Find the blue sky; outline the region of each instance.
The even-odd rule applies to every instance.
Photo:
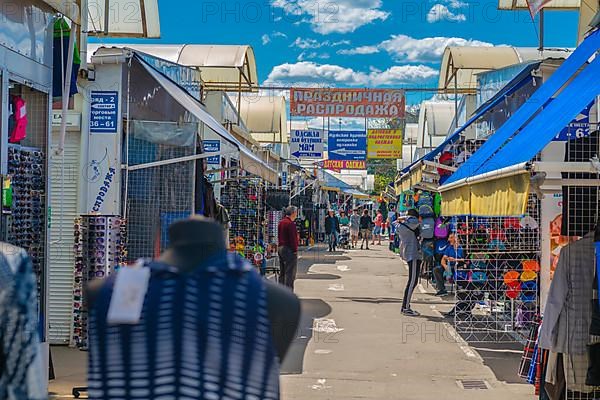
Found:
[[[497,10],[497,0],[309,0],[201,1],[159,0],[162,38],[156,42],[167,43],[232,44],[250,44],[255,50],[260,82],[273,85],[298,85],[320,83],[338,86],[377,87],[432,87],[436,85],[441,54],[446,45],[509,45],[527,47],[538,47],[537,29],[527,12],[502,12]],[[545,47],[574,47],[576,43],[577,12],[547,11],[546,17]],[[430,98],[432,93],[411,95],[409,104]]]

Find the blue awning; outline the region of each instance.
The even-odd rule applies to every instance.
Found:
[[[447,181],[446,185],[480,174],[482,165],[491,158],[516,134],[523,129],[574,75],[600,47],[600,31],[596,31],[585,40],[563,63],[552,75],[545,84],[538,89],[497,132],[490,136],[480,149],[473,154],[466,163],[461,166]],[[588,99],[586,103],[575,112],[580,112],[592,99]],[[561,128],[568,124],[568,119]]]
[[[475,171],[474,175],[478,175],[509,167],[530,161],[566,126],[597,96],[600,95],[600,55],[570,82],[566,88],[539,113],[530,123],[501,148],[498,152]]]
[[[413,167],[422,161],[432,161],[438,155],[443,152],[446,147],[459,139],[462,132],[463,132],[491,109],[501,103],[506,98],[521,88],[525,84],[530,76],[532,71],[538,68],[541,62],[537,61],[524,64],[521,71],[495,95],[477,109],[469,120],[460,128],[453,133],[447,138],[436,148],[407,167],[402,170],[402,174],[409,172]]]
[[[329,173],[324,171],[319,171],[319,177],[318,177],[321,182],[322,186],[339,189],[342,191],[347,190],[354,189],[352,186],[341,180]]]

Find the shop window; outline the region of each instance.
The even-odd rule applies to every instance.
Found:
[[[32,258],[34,270],[37,275],[38,287],[41,303],[41,309],[45,309],[43,289],[45,285],[44,269],[47,250],[46,246],[47,208],[47,157],[48,135],[48,95],[25,85],[10,81],[8,95],[9,99],[9,116],[8,173],[12,189],[12,201],[5,202],[2,223],[3,240],[25,249]]]

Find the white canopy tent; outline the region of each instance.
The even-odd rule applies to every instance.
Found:
[[[245,45],[207,45],[177,44],[173,45],[151,44],[118,44],[118,47],[132,49],[170,62],[200,70],[204,89],[209,91],[244,92],[258,92],[258,80],[255,56],[252,47]],[[90,53],[94,52],[100,45],[90,46]]]
[[[84,26],[89,36],[160,38],[160,24],[158,4],[158,0],[44,0],[44,2],[71,20],[75,24]]]
[[[250,133],[255,140],[262,143],[288,143],[287,113],[285,96],[262,96],[242,95],[241,100],[240,115]],[[237,102],[236,97],[231,100]]]

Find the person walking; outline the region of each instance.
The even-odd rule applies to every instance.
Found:
[[[393,231],[393,225],[396,220],[397,216],[395,209],[393,204],[390,204],[390,208],[388,214],[386,222],[387,222],[386,225],[388,229],[388,235],[392,236],[394,232]]]
[[[369,250],[369,242],[371,234],[372,224],[372,220],[369,214],[369,210],[364,210],[363,214],[360,218],[359,224],[361,237],[362,235],[361,250],[366,242],[366,249]]]
[[[340,231],[340,222],[333,210],[330,210],[328,215],[325,220],[325,230],[328,240],[329,248],[329,252],[337,251],[336,250],[338,239],[338,235]]]
[[[377,238],[378,242],[378,245],[381,245],[381,236],[383,233],[384,226],[384,222],[382,213],[378,210],[376,213],[376,216],[374,220],[374,224],[375,226],[373,234],[372,245],[375,245],[375,241]]]
[[[340,215],[339,222],[341,226],[348,226],[349,224],[349,218],[344,211],[340,211]]]
[[[420,228],[419,215],[417,210],[411,209],[407,211],[407,218],[398,218],[396,226],[396,233],[400,239],[400,254],[404,261],[407,262],[409,269],[409,276],[405,291],[401,310],[404,315],[411,316],[419,316],[419,313],[411,309],[411,298],[418,281],[420,274],[420,265],[421,261],[420,246]]]
[[[297,217],[297,207],[290,206],[285,209],[285,217],[279,222],[278,229],[278,253],[280,261],[280,268],[279,283],[289,288],[293,291],[296,277],[298,256],[298,233],[295,221]]]
[[[359,210],[355,209],[350,217],[349,226],[350,227],[351,241],[352,248],[355,248],[358,244],[358,240],[360,229],[360,219]]]

